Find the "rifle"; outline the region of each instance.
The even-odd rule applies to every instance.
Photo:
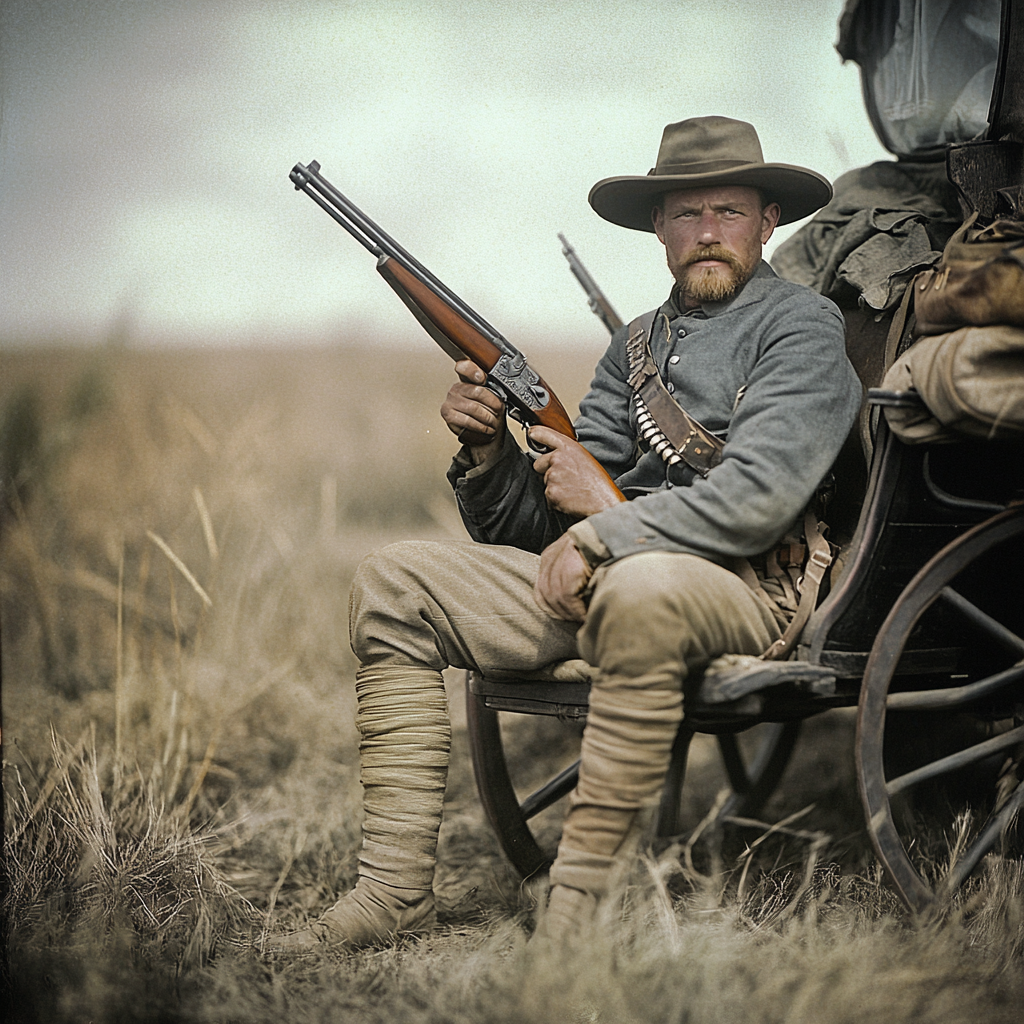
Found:
[[[536,424],[547,426],[575,441],[576,435],[568,414],[560,401],[542,378],[529,365],[524,355],[392,238],[381,229],[320,174],[320,165],[315,161],[306,166],[296,163],[289,176],[296,189],[304,192],[377,258],[377,270],[439,346],[454,360],[470,359],[488,374],[487,386],[504,400],[509,416],[524,426]],[[527,439],[529,444],[537,450],[541,449]]]
[[[589,307],[602,322],[611,334],[624,324],[603,292],[586,269],[573,248],[563,234],[559,233],[558,237],[563,247],[562,252],[568,261],[572,272],[587,295]]]

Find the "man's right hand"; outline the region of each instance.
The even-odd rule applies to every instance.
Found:
[[[504,404],[500,398],[484,386],[486,375],[482,369],[470,360],[459,360],[454,366],[460,380],[451,387],[441,409],[441,415],[448,427],[470,451],[476,465],[480,465],[495,451],[501,447],[506,429]]]

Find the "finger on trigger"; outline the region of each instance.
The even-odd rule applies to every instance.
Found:
[[[566,438],[560,433],[552,428],[541,425],[536,425],[530,428],[530,438],[540,444],[548,448],[555,449],[562,447]]]

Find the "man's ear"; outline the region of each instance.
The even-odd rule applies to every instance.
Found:
[[[766,205],[762,211],[761,245],[766,244],[775,230],[781,215],[781,209],[778,203],[773,202]]]
[[[652,221],[655,232],[660,241],[664,244],[665,240],[663,232],[664,218],[663,209],[659,206],[653,206],[651,213]]]

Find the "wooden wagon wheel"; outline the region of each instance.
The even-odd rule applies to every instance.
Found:
[[[935,555],[905,588],[880,629],[867,664],[861,690],[857,726],[856,751],[858,783],[872,843],[903,901],[913,910],[923,911],[935,902],[938,894],[951,895],[999,840],[1024,805],[1024,782],[1011,778],[1015,788],[996,803],[983,826],[935,889],[912,861],[895,822],[891,802],[894,797],[928,780],[943,778],[996,757],[1012,757],[1024,747],[1024,727],[1020,723],[1020,705],[1024,698],[1024,632],[1021,614],[1019,566],[1006,563],[1007,548],[995,549],[1024,535],[1024,507],[1016,505],[962,534]],[[938,689],[888,693],[899,658],[918,619],[937,601],[984,641],[986,653],[998,652],[998,664],[987,658],[985,668],[965,684]],[[886,711],[947,712],[986,706],[1005,707],[1013,726],[887,781],[884,767]],[[1000,559],[991,579],[1011,579],[1010,600],[1003,602],[1003,611],[983,610],[949,586],[959,575],[977,564],[985,555]]]
[[[483,698],[472,692],[467,681],[467,717],[471,754],[479,793],[486,816],[506,856],[524,879],[548,870],[556,851],[542,849],[529,823],[539,813],[572,791],[578,778],[578,760],[522,800],[517,796],[505,756],[497,712],[485,705]],[[732,793],[720,811],[720,816],[755,814],[775,789],[790,758],[799,733],[800,722],[761,724],[753,752],[745,757],[735,735],[727,733],[717,736]],[[693,730],[684,725],[677,735],[659,809],[656,831],[659,838],[679,834],[683,829],[681,818],[681,795]]]

